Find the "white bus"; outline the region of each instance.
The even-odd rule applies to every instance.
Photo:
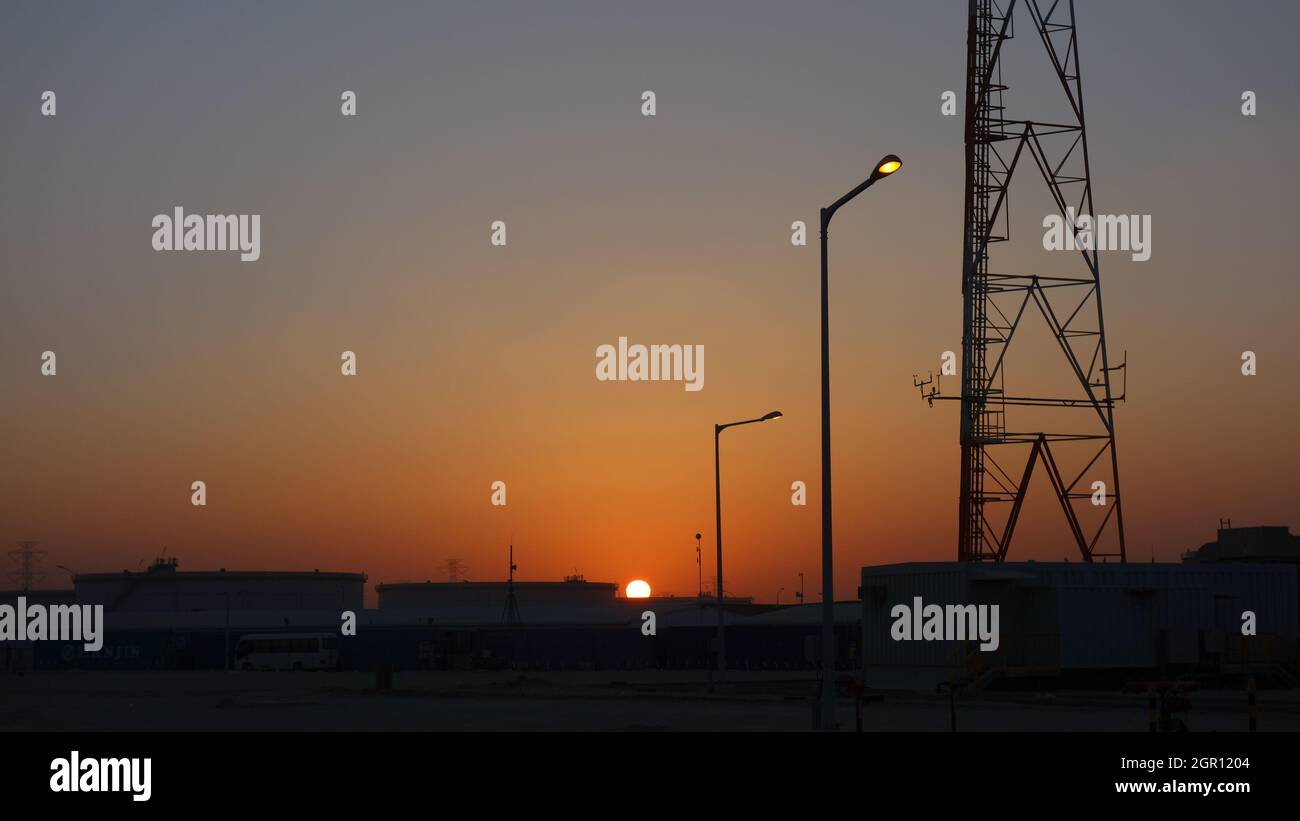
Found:
[[[284,633],[280,634],[258,634],[241,637],[236,648],[236,667],[241,670],[286,670],[299,671],[336,669],[338,664],[338,636],[327,633]]]

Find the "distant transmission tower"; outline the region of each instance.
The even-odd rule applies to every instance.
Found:
[[[18,569],[9,573],[8,578],[13,581],[22,592],[27,592],[47,576],[40,564],[47,555],[47,551],[37,549],[38,541],[18,541],[18,549],[10,550],[8,554],[18,565]]]
[[[466,568],[462,560],[455,558],[448,558],[445,563],[448,582],[457,582],[460,575]]]
[[[1126,556],[1113,409],[1125,396],[1112,394],[1111,374],[1127,366],[1109,364],[1104,331],[1097,250],[1057,253],[1070,272],[1016,273],[990,266],[990,245],[1011,239],[1007,192],[1017,168],[1042,179],[1069,232],[1087,228],[1076,222],[1078,215],[1094,215],[1073,0],[969,0],[965,128],[965,203],[962,284],[964,300],[960,397],[939,396],[937,387],[925,390],[931,380],[918,382],[926,399],[960,399],[961,472],[957,555],[960,561],[1003,561],[1008,556],[1028,486],[1037,468],[1046,473],[1083,561]],[[1007,118],[1000,58],[1004,43],[1014,35],[1012,19],[1017,6],[1044,48],[1050,83],[1063,95],[1061,123]],[[1021,386],[1009,388],[1005,357],[1019,329],[1040,314],[1060,353],[1061,373],[1070,387],[1047,394]],[[1034,366],[1016,373],[1050,376],[1033,355]],[[1010,426],[1009,407],[1017,407],[1018,428]],[[1105,506],[1091,507],[1100,492]],[[1081,523],[1079,501],[1090,524]],[[1033,340],[1016,347],[1032,350]]]

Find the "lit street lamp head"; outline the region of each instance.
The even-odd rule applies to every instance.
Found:
[[[891,154],[885,156],[878,162],[872,175],[872,179],[878,179],[892,174],[901,168],[901,159],[895,155]]]
[[[751,424],[783,418],[783,414],[779,411],[772,411],[760,417],[723,424],[715,424],[715,435],[720,434],[721,431],[731,427]]]
[[[897,155],[889,154],[881,158],[867,179],[826,208],[822,209],[821,216],[821,223],[824,234],[835,212],[879,180],[895,173],[902,168],[902,161]]]

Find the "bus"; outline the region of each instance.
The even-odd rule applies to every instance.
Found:
[[[282,633],[278,634],[257,634],[240,637],[236,650],[236,667],[242,671],[265,670],[288,670],[293,671],[328,670],[337,669],[339,641],[337,636],[329,633]]]

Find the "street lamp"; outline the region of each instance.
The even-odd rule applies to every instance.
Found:
[[[726,664],[725,655],[725,627],[723,611],[724,598],[723,575],[723,551],[720,488],[719,439],[721,432],[727,428],[783,418],[781,411],[772,411],[758,418],[723,424],[715,424],[715,510],[716,532],[716,584],[715,595],[717,603],[718,617],[717,653],[719,682],[725,679]]]
[[[821,362],[822,528],[823,624],[820,729],[829,730],[836,728],[834,700],[835,692],[834,589],[833,582],[831,447],[829,348],[828,268],[827,253],[828,227],[835,212],[879,180],[898,171],[902,164],[899,157],[890,153],[877,162],[869,178],[820,212],[821,266]]]

